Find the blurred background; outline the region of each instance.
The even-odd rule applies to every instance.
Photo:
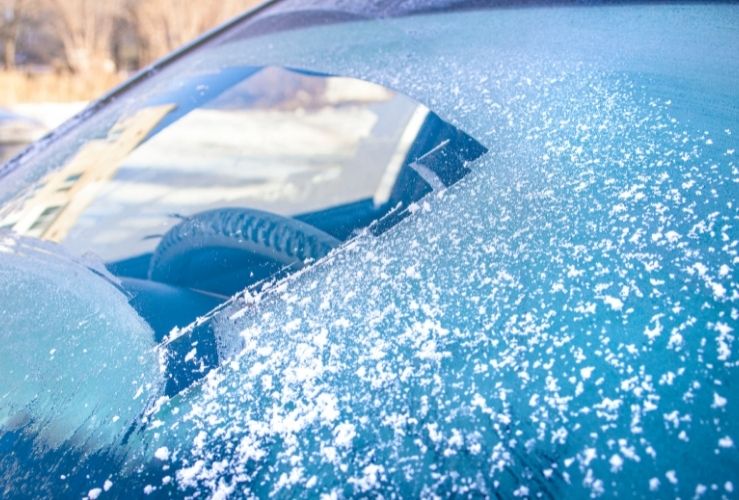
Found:
[[[261,2],[260,0],[0,0],[0,149],[0,162],[6,160],[26,144],[62,122],[83,108],[88,102],[128,77],[132,73],[218,24]]]

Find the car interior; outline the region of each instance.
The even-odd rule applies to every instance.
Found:
[[[98,138],[83,144],[76,153],[38,183],[35,191],[0,226],[11,226],[18,233],[59,242],[77,255],[92,255],[104,267],[135,310],[153,329],[156,341],[166,343],[172,352],[172,367],[182,360],[192,342],[199,342],[202,357],[218,364],[215,341],[209,327],[180,339],[176,333],[245,289],[263,288],[327,256],[333,249],[360,233],[378,236],[405,218],[420,198],[456,183],[470,172],[471,163],[486,152],[486,147],[420,103],[384,87],[364,81],[289,68],[244,66],[194,72],[189,78],[157,91]],[[177,369],[169,392],[177,392],[204,372],[200,366],[196,374]]]

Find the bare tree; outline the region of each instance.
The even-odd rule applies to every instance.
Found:
[[[136,26],[142,43],[143,59],[148,62],[161,56],[182,45],[198,35],[259,2],[261,0],[221,0],[217,2],[185,0],[132,0],[129,6],[129,11]]]
[[[67,63],[72,70],[77,73],[92,73],[100,71],[115,71],[115,65],[111,56],[111,45],[116,19],[123,14],[123,5],[122,0],[44,0],[48,10],[48,17],[52,23],[64,49]]]
[[[30,2],[27,0],[0,0],[0,37],[2,40],[2,51],[5,70],[11,70],[15,68],[16,48],[19,35],[24,21],[30,8]]]
[[[16,59],[16,48],[22,31],[37,40],[41,32],[61,50],[66,66],[75,73],[89,75],[115,71],[117,63],[130,67],[132,63],[141,65],[162,56],[223,21],[263,0],[10,0],[0,0],[0,54],[3,58],[6,69],[13,69]],[[26,41],[25,53],[31,52],[44,63],[51,63],[48,46],[41,50]]]

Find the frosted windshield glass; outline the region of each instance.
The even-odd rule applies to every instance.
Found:
[[[726,62],[736,61],[737,37],[723,22],[732,9],[639,7],[507,11],[389,21],[378,34],[376,24],[345,25],[248,41],[260,59],[284,61],[366,78],[405,90],[480,139],[491,152],[471,174],[383,238],[362,240],[333,259],[264,296],[249,297],[216,324],[230,362],[208,376],[197,392],[162,409],[162,419],[171,425],[183,410],[194,420],[163,439],[142,436],[142,457],[162,446],[179,451],[177,484],[182,488],[221,488],[210,477],[237,478],[233,488],[261,494],[309,495],[313,492],[362,495],[374,490],[402,495],[465,493],[470,494],[596,496],[620,491],[628,495],[730,493],[736,482],[737,407],[731,402],[735,383],[736,208],[733,200],[737,119],[736,75],[727,74]],[[385,55],[391,48],[402,64],[388,71]],[[694,39],[711,40],[712,57],[692,44]],[[332,52],[331,44],[350,35],[352,43]],[[207,422],[217,420],[217,437]]]
[[[420,197],[453,184],[470,172],[466,165],[484,153],[485,148],[413,99],[368,81],[273,67],[235,65],[191,71],[155,90],[119,115],[111,126],[83,139],[78,149],[0,207],[0,226],[14,234],[60,243],[70,254],[93,256],[121,281],[123,289],[132,295],[131,305],[152,325],[159,341],[174,328],[182,328],[244,288],[283,277],[318,260],[365,229],[378,234],[401,220]],[[34,165],[18,170],[34,172]]]
[[[736,401],[737,260],[736,155],[739,127],[737,8],[729,5],[506,9],[339,24],[257,37],[205,49],[160,74],[167,79],[184,70],[245,64],[304,68],[374,82],[409,96],[488,148],[455,183],[432,191],[408,208],[409,215],[386,231],[364,232],[320,261],[267,287],[238,294],[213,315],[167,339],[161,363],[171,375],[160,399],[106,457],[62,454],[52,465],[48,477],[27,487],[34,492],[64,491],[82,495],[111,481],[116,494],[285,496],[474,496],[587,498],[593,496],[731,496],[738,486],[739,407]],[[29,482],[2,466],[4,481],[26,487]]]

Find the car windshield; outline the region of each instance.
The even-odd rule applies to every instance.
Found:
[[[736,478],[739,410],[732,397],[737,380],[734,340],[737,322],[736,132],[739,128],[737,7],[730,5],[635,5],[485,9],[470,2],[284,2],[258,10],[153,72],[0,171],[0,278],[5,327],[0,418],[0,470],[7,493],[88,495],[144,493],[277,496],[450,495],[555,496],[732,494]]]
[[[68,252],[104,266],[132,298],[133,307],[154,327],[160,340],[174,327],[182,327],[238,291],[254,285],[268,286],[270,282],[321,258],[344,241],[368,228],[376,235],[400,221],[423,195],[452,185],[469,172],[468,164],[486,151],[478,142],[440,119],[425,106],[394,91],[364,81],[282,68],[229,64],[194,68],[152,90],[137,106],[122,113],[111,126],[94,129],[52,168],[45,164],[42,176],[3,204],[0,225],[19,235],[61,243]],[[17,172],[35,174],[33,165]]]

